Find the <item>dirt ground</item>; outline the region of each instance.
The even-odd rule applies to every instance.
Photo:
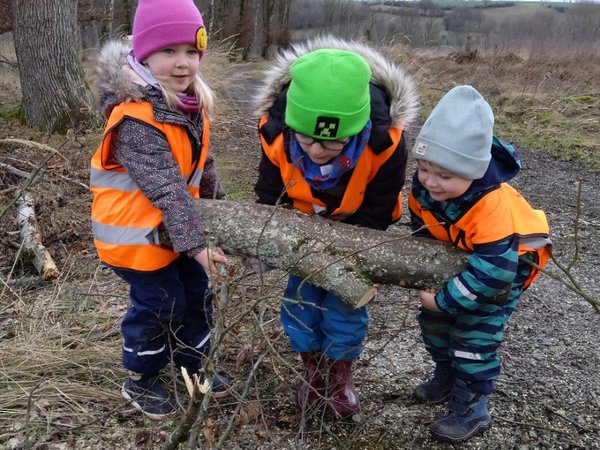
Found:
[[[88,222],[90,196],[86,189],[89,157],[99,139],[94,129],[71,138],[46,136],[0,118],[0,136],[34,140],[50,145],[59,152],[45,163],[41,181],[31,187],[36,198],[38,219],[47,244],[64,275],[56,283],[40,283],[28,264],[14,263],[20,244],[12,210],[1,217],[0,298],[0,379],[0,424],[0,447],[10,449],[152,449],[161,447],[166,435],[176,429],[177,419],[156,424],[131,411],[117,393],[124,374],[119,365],[119,321],[127,303],[125,287],[107,271],[99,268],[92,248]],[[337,423],[318,412],[307,418],[293,408],[291,397],[299,366],[278,325],[277,302],[270,298],[257,304],[248,320],[236,329],[238,335],[228,338],[221,354],[222,366],[237,378],[236,396],[213,405],[200,427],[207,447],[216,442],[231,420],[230,438],[220,446],[226,449],[440,449],[460,447],[436,442],[429,437],[428,426],[444,409],[416,404],[411,397],[412,388],[431,373],[432,365],[422,345],[416,320],[417,301],[413,292],[385,285],[370,306],[371,323],[365,351],[356,366],[355,377],[362,399],[361,412],[352,423]],[[466,449],[600,449],[600,316],[580,297],[546,274],[525,294],[506,331],[506,340],[502,347],[503,373],[490,400],[494,422],[486,432],[459,446]],[[513,184],[537,207],[545,211],[550,223],[555,256],[571,273],[577,283],[594,298],[600,298],[599,278],[600,176],[577,162],[556,160],[533,148],[520,150],[524,168]],[[250,202],[259,154],[250,98],[258,76],[256,65],[239,65],[223,74],[218,89],[225,106],[214,126],[212,144],[229,198]],[[280,292],[284,273],[271,272],[263,284],[251,277],[237,286],[229,309],[222,311],[226,321],[238,316],[238,309],[264,294]],[[46,154],[22,144],[0,147],[0,162],[32,173]],[[11,205],[12,188],[23,180],[0,167],[0,212]],[[42,361],[63,361],[66,348],[73,366],[54,368]],[[566,282],[568,278],[552,262],[548,269]],[[55,387],[76,387],[70,395],[57,395]],[[418,131],[418,123],[407,131],[410,145]],[[58,347],[43,347],[43,342],[62,341]],[[27,371],[18,366],[39,362]],[[88,313],[97,322],[85,322]]]

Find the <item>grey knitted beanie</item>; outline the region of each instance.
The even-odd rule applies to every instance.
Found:
[[[416,140],[412,153],[414,158],[431,162],[463,178],[474,180],[483,177],[488,167],[491,157],[494,118],[492,109],[477,90],[470,86],[465,85],[452,88],[437,104],[425,122]]]

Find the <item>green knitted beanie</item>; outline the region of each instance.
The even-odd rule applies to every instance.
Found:
[[[286,125],[297,132],[319,139],[330,140],[337,140],[358,134],[367,123],[370,115],[370,98],[369,83],[371,76],[371,70],[366,60],[357,54],[349,51],[333,49],[320,49],[303,55],[293,62],[290,69],[291,83],[287,93],[285,120]]]

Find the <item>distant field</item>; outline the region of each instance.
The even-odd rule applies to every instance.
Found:
[[[532,16],[538,13],[545,11],[553,12],[559,14],[554,8],[556,6],[561,4],[552,4],[553,8],[548,8],[548,4],[536,3],[518,3],[513,6],[494,8],[485,8],[483,9],[485,17],[497,19],[503,19],[517,15],[521,17],[528,16]]]

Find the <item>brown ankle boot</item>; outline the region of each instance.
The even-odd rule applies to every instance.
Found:
[[[322,373],[322,368],[324,364],[324,358],[321,353],[309,352],[302,352],[300,355],[305,366],[305,375],[298,388],[295,394],[295,403],[300,409],[313,406],[323,399],[326,394],[326,387],[327,385]]]
[[[350,417],[358,411],[359,405],[359,397],[352,376],[352,361],[336,361],[330,363],[328,391],[328,396],[329,400],[328,405],[330,412],[338,419],[346,418]]]

